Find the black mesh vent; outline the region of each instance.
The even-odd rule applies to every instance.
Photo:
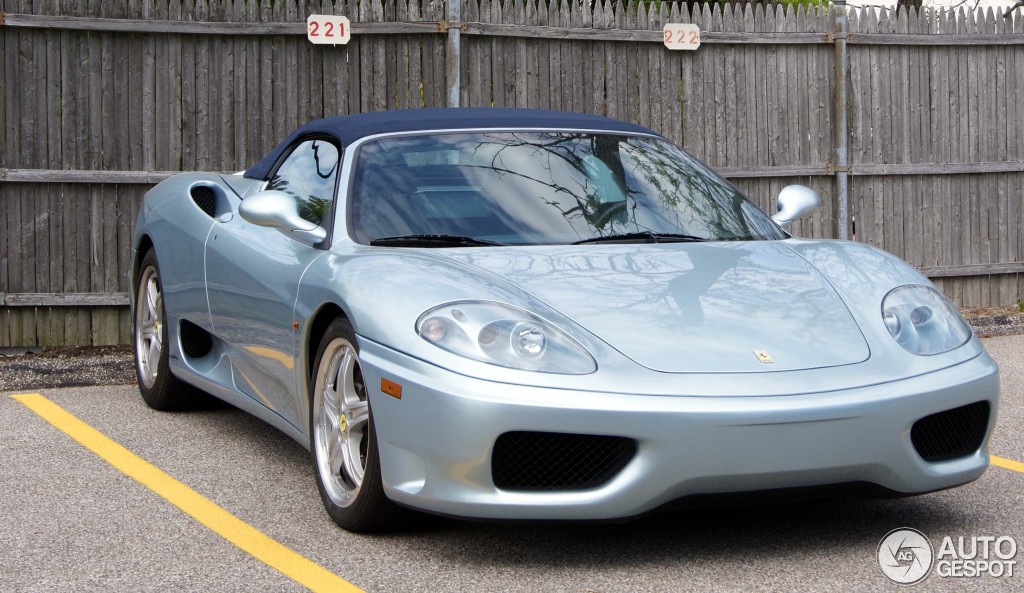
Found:
[[[971,455],[982,446],[989,420],[990,406],[986,400],[930,415],[915,422],[911,431],[912,442],[919,455],[925,460],[931,462],[945,461]]]
[[[621,437],[540,432],[510,432],[500,435],[495,444],[492,459],[492,474],[495,486],[501,489],[536,491],[579,490],[598,487],[613,478],[632,458],[636,451],[636,441]]]
[[[200,209],[212,218],[216,217],[217,205],[217,199],[215,191],[211,188],[207,186],[198,185],[191,188],[190,192],[193,200]]]
[[[212,350],[213,344],[212,339],[209,333],[198,326],[188,321],[182,321],[180,327],[180,339],[182,351],[186,357],[197,359],[207,355]]]

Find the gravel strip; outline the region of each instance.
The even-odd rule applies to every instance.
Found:
[[[81,386],[135,384],[136,376],[130,346],[90,346],[86,347],[66,347],[41,349],[11,348],[0,349],[0,392],[7,392]],[[964,310],[967,320],[980,338],[1024,333],[1024,312],[1002,309],[996,311]]]
[[[1024,313],[1020,312],[1016,313],[974,317],[968,317],[967,320],[979,337],[988,337],[1009,335],[1024,334]]]
[[[130,346],[106,346],[102,347],[64,347],[33,351],[29,349],[0,349],[0,392],[46,389],[60,387],[131,384],[136,383],[136,375]]]

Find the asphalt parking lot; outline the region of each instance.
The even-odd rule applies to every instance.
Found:
[[[147,409],[131,385],[17,391],[0,395],[0,567],[0,591],[243,591],[362,590],[370,592],[557,591],[596,593],[647,591],[880,591],[901,589],[884,578],[875,559],[881,537],[894,528],[911,527],[923,532],[937,548],[944,538],[1007,537],[1024,546],[1024,335],[987,338],[984,343],[1002,367],[1002,397],[997,430],[990,449],[998,462],[979,481],[960,488],[909,499],[887,500],[834,500],[760,507],[674,512],[619,525],[489,524],[432,519],[410,532],[375,536],[357,536],[339,530],[322,511],[306,450],[261,422],[227,406],[170,415]],[[1013,564],[1013,576],[944,577],[934,572],[913,589],[924,591],[1024,591],[1024,569]],[[1024,561],[1023,549],[1011,561]]]

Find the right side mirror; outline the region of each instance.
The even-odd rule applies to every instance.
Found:
[[[772,218],[775,222],[784,228],[797,219],[813,213],[821,207],[821,199],[815,191],[802,185],[790,185],[783,188],[780,192],[777,199],[777,212]]]

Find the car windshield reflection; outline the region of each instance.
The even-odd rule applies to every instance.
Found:
[[[378,139],[364,144],[357,155],[355,178],[350,204],[352,235],[360,243],[410,246],[405,243],[379,243],[383,238],[435,236],[459,237],[506,245],[558,244],[615,242],[615,237],[689,237],[697,241],[781,239],[785,233],[732,186],[682,150],[661,139],[648,136],[578,132],[491,132],[417,135]],[[458,246],[434,241],[421,246]]]

